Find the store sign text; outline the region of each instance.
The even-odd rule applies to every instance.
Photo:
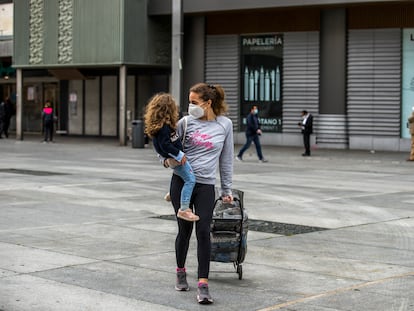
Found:
[[[269,46],[282,45],[283,43],[282,37],[278,36],[274,36],[276,37],[257,37],[243,38],[242,42],[243,46]]]

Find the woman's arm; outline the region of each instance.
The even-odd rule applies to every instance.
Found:
[[[226,122],[225,127],[226,133],[222,151],[219,159],[219,166],[221,186],[222,194],[223,198],[232,194],[232,188],[233,168],[234,152],[233,129],[232,123],[230,119],[226,118]]]

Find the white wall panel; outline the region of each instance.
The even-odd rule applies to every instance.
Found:
[[[91,80],[86,80],[85,83],[85,132],[86,135],[99,135],[99,117],[100,113],[99,104],[99,77]]]
[[[83,80],[70,80],[69,83],[69,93],[74,92],[76,93],[77,101],[75,110],[71,110],[70,103],[69,104],[69,110],[68,114],[69,118],[68,125],[68,134],[73,135],[82,135],[83,106],[83,99],[82,95],[83,91]]]
[[[117,110],[118,106],[117,89],[117,82],[118,80],[116,76],[103,76],[102,79],[102,136],[116,136],[117,132]]]

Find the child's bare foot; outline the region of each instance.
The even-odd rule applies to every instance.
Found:
[[[177,217],[183,219],[187,221],[194,222],[199,220],[199,216],[195,215],[190,208],[187,208],[187,209],[183,211],[184,210],[179,210],[177,214]]]

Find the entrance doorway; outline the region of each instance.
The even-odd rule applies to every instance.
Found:
[[[28,132],[42,132],[42,115],[41,115],[44,104],[47,100],[51,102],[55,115],[59,115],[59,103],[57,102],[59,91],[59,87],[57,82],[48,82],[46,83],[35,83],[25,84],[23,88],[23,131]]]

